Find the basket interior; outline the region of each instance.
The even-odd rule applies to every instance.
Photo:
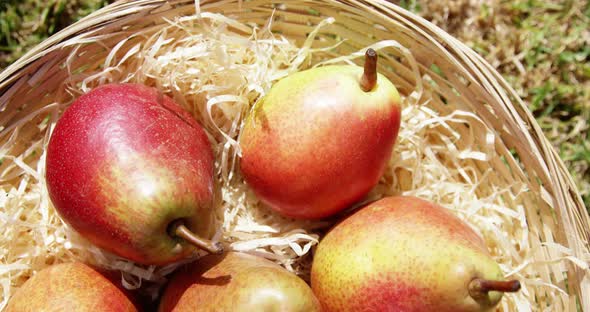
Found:
[[[254,28],[261,35],[268,26],[277,38],[283,36],[299,47],[307,47],[306,58],[295,70],[341,61],[360,64],[363,49],[371,45],[380,51],[379,71],[394,83],[403,97],[402,129],[388,168],[380,183],[365,200],[398,194],[414,195],[439,202],[465,220],[483,235],[491,252],[506,274],[523,281],[523,292],[506,296],[499,308],[503,310],[529,310],[574,311],[580,306],[590,310],[590,299],[579,295],[589,290],[588,269],[588,217],[584,209],[567,208],[557,183],[568,184],[551,174],[560,165],[540,155],[547,155],[544,139],[520,101],[491,67],[455,39],[417,17],[387,2],[342,1],[284,2],[254,1],[201,1],[198,13],[207,21],[207,13],[219,13],[240,23],[229,22],[224,26],[237,36],[250,37]],[[188,96],[180,91],[191,87],[182,84],[192,77],[188,73],[175,85],[174,68],[145,67],[149,48],[157,44],[160,35],[179,41],[184,30],[188,34],[219,24],[204,26],[195,18],[181,19],[195,15],[194,1],[130,1],[116,3],[92,15],[46,41],[0,75],[0,148],[3,160],[0,166],[1,221],[6,233],[2,238],[2,256],[7,268],[0,274],[4,291],[3,301],[34,272],[55,262],[77,259],[124,271],[128,282],[134,285],[159,285],[174,266],[159,268],[136,265],[98,250],[63,224],[53,210],[44,186],[44,156],[51,129],[61,114],[76,97],[98,85],[110,82],[139,82],[158,87],[193,114],[208,131],[218,158],[233,165],[218,168],[219,193],[218,216],[223,238],[232,243],[235,249],[255,253],[274,260],[307,279],[311,260],[310,249],[335,220],[311,222],[289,220],[274,214],[260,204],[241,179],[237,165],[237,146],[231,142],[238,139],[241,121],[259,96],[252,95],[231,119],[224,120],[223,105],[213,110],[215,122],[208,115],[206,94],[200,91]],[[249,233],[241,228],[253,222],[279,231]],[[33,257],[23,257],[31,250],[21,247],[28,243],[40,246]],[[446,171],[434,170],[434,164],[445,166]],[[129,77],[128,72],[139,69],[146,70]],[[183,25],[162,33],[170,25]],[[169,77],[165,79],[153,78],[156,74]],[[575,203],[578,196],[567,193]],[[238,203],[242,208],[228,207]]]

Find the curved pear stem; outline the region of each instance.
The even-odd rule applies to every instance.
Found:
[[[519,280],[500,281],[475,278],[469,283],[468,288],[469,293],[471,297],[476,298],[480,298],[486,295],[489,291],[510,292],[517,292],[521,287]]]
[[[372,91],[376,84],[377,80],[377,59],[378,59],[376,51],[370,48],[366,50],[365,56],[364,71],[360,83],[361,89],[366,92]]]
[[[212,254],[222,254],[224,251],[223,245],[219,242],[214,242],[210,240],[204,239],[198,236],[191,231],[186,227],[182,221],[177,221],[171,225],[173,227],[171,232],[187,241],[193,245]]]

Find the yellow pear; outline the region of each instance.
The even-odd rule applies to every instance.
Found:
[[[221,311],[228,312],[237,311],[254,312],[262,311],[274,312],[310,312],[319,311],[319,304],[309,286],[300,278],[276,264],[263,258],[243,253],[232,252],[222,255],[209,255],[181,269],[173,276],[162,297],[160,303],[159,311],[190,312],[194,311],[207,312]]]
[[[503,292],[517,291],[520,287],[518,280],[506,281],[499,266],[490,255],[482,238],[465,223],[450,212],[438,205],[413,197],[399,197],[384,198],[360,209],[337,225],[321,240],[314,257],[311,278],[312,288],[322,306],[323,312],[368,311],[406,311],[469,312],[492,310],[502,298]]]

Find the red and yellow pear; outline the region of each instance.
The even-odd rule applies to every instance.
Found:
[[[46,179],[50,198],[62,218],[89,241],[117,255],[145,264],[165,264],[187,257],[194,253],[194,245],[211,252],[222,252],[222,245],[207,240],[213,233],[213,153],[205,132],[192,116],[169,98],[154,88],[138,84],[111,84],[99,87],[78,98],[64,113],[57,123],[49,142],[46,160]]]
[[[260,257],[242,253],[232,252],[222,255],[209,255],[177,271],[170,281],[160,301],[159,312],[186,312],[199,311],[203,312],[226,311],[270,311],[293,312],[309,312],[320,311],[318,303],[309,286],[300,278],[276,264]]]
[[[394,85],[384,76],[377,73],[377,53],[370,48],[366,53],[365,68],[352,65],[332,65],[310,69],[293,74],[277,82],[265,96],[256,104],[246,121],[240,137],[241,157],[241,171],[246,181],[262,202],[284,215],[295,218],[314,219],[332,216],[361,199],[377,184],[389,159],[399,131],[401,114],[399,95]]]
[[[133,302],[134,298],[119,285],[114,284],[111,280],[95,269],[82,263],[74,262],[54,265],[40,271],[25,282],[10,299],[4,312],[36,312],[65,311],[88,312],[138,312],[137,306]]]
[[[454,312],[489,311],[497,305],[505,292],[517,291],[521,286],[517,280],[505,280],[500,267],[490,255],[482,238],[462,220],[440,206],[414,197],[399,197],[384,198],[360,209],[330,230],[318,245],[313,261],[311,277],[312,288],[322,306],[322,311],[327,312],[365,311],[369,312],[392,311],[424,312],[429,311]]]

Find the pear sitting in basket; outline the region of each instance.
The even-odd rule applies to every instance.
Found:
[[[53,265],[42,270],[27,280],[10,299],[4,312],[70,311],[83,312],[137,312],[141,306],[135,294],[123,288],[121,284],[117,283],[115,278],[116,272],[101,272],[83,263],[76,262]]]
[[[240,137],[242,155],[240,167],[245,180],[262,201],[283,215],[296,218],[313,219],[331,216],[348,207],[364,197],[378,182],[390,157],[400,126],[400,97],[394,85],[384,76],[377,73],[377,54],[373,49],[367,49],[364,68],[350,65],[333,65],[311,69],[293,74],[281,80],[257,103],[247,119]]]
[[[206,312],[221,311],[243,311],[247,312],[268,311],[295,312],[311,312],[320,311],[319,304],[311,289],[302,279],[278,265],[264,258],[237,252],[231,252],[223,255],[208,255],[191,264],[179,269],[170,280],[160,301],[159,312],[189,312],[196,311]]]
[[[49,142],[46,161],[46,179],[50,198],[62,218],[91,242],[118,255],[143,264],[165,264],[190,256],[196,251],[193,245],[212,253],[222,252],[222,245],[207,240],[213,233],[212,203],[213,199],[213,153],[205,132],[193,118],[177,104],[154,88],[136,84],[110,84],[95,89],[77,99],[65,112],[58,122]]]
[[[494,308],[502,298],[503,292],[513,292],[519,290],[521,284],[515,280],[506,281],[499,266],[490,256],[483,240],[465,223],[442,207],[414,197],[389,197],[373,203],[361,209],[334,227],[320,243],[314,257],[311,275],[312,288],[322,306],[323,312],[365,311],[369,312],[394,311],[412,311],[463,312],[488,311]]]

